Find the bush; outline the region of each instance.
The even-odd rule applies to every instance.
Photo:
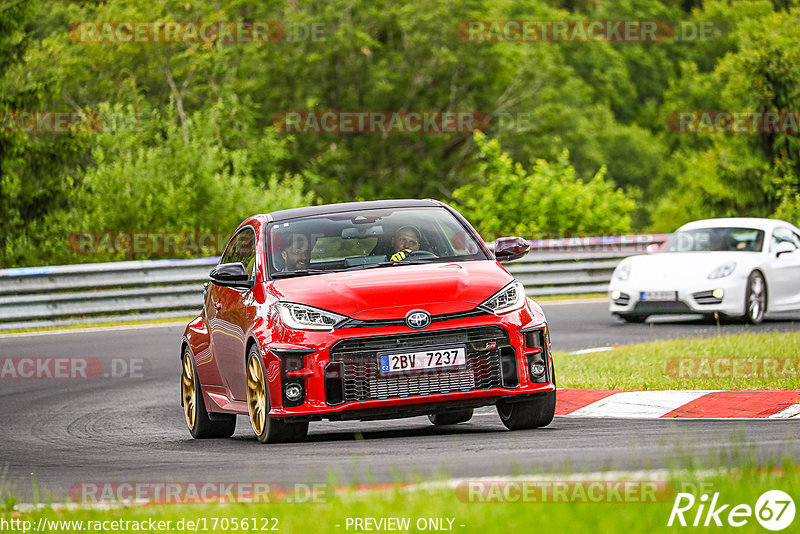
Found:
[[[473,137],[480,150],[476,167],[477,177],[472,183],[456,190],[453,195],[461,211],[488,240],[504,235],[524,235],[532,237],[543,234],[580,234],[625,233],[630,231],[631,213],[635,207],[635,200],[605,179],[605,167],[601,167],[588,183],[576,178],[576,171],[570,163],[568,150],[564,150],[554,163],[541,159],[537,160],[530,172],[504,152],[496,140],[487,139],[485,135],[476,131]]]
[[[16,265],[33,265],[133,259],[126,254],[78,255],[67,246],[70,234],[82,232],[131,232],[150,233],[173,232],[231,232],[249,215],[314,203],[313,195],[303,192],[304,181],[298,176],[254,176],[254,168],[268,168],[269,159],[281,158],[284,152],[283,143],[270,130],[254,136],[247,146],[228,146],[234,137],[240,142],[246,135],[227,134],[243,117],[231,112],[231,108],[219,102],[209,108],[200,110],[182,120],[173,105],[165,114],[155,112],[136,115],[131,108],[102,108],[107,127],[100,132],[92,155],[95,165],[88,168],[71,195],[71,208],[53,214],[40,224],[29,227],[29,231],[10,240],[5,252]],[[160,256],[156,254],[138,255],[134,259],[146,259]]]

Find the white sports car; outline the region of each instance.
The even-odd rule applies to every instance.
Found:
[[[793,225],[780,220],[754,218],[722,218],[697,221],[683,225],[670,238],[668,246],[661,252],[626,258],[615,268],[609,288],[610,312],[628,322],[643,322],[648,316],[656,314],[718,314],[740,318],[754,324],[761,323],[765,313],[800,309],[800,230]]]

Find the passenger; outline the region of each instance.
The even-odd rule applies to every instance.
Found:
[[[308,269],[310,263],[311,249],[310,243],[308,237],[302,234],[292,234],[287,241],[286,245],[281,253],[284,263],[283,271],[287,272],[305,269]]]

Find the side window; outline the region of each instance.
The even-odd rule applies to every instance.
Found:
[[[790,229],[781,227],[774,230],[770,246],[770,251],[774,253],[781,242],[790,242],[800,249],[800,242],[798,242],[798,238]]]
[[[438,224],[439,229],[449,245],[444,244],[443,248],[446,249],[438,255],[443,256],[459,256],[474,255],[479,251],[478,247],[470,235],[463,228],[457,227],[449,221],[439,221]]]
[[[255,239],[254,231],[250,228],[246,228],[236,234],[229,244],[220,262],[221,263],[228,263],[239,262],[243,263],[251,279],[253,278],[254,272],[256,254]]]

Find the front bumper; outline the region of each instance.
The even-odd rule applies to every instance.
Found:
[[[706,280],[681,289],[673,287],[659,286],[644,287],[640,285],[612,283],[609,288],[609,309],[613,314],[636,315],[679,314],[698,314],[719,313],[732,316],[742,315],[744,309],[745,289],[746,282],[741,282],[737,279]],[[677,300],[642,300],[645,291],[676,291]],[[714,290],[720,290],[723,294],[721,298],[715,298]]]
[[[458,396],[436,401],[433,396],[424,398],[415,398],[413,403],[399,405],[394,403],[388,404],[383,400],[380,405],[374,407],[354,406],[346,410],[300,415],[283,416],[298,421],[319,421],[324,419],[336,421],[358,420],[362,421],[395,419],[428,415],[434,413],[445,413],[452,410],[475,408],[494,405],[501,400],[505,403],[523,402],[529,400],[541,398],[549,392],[555,390],[554,386],[538,392],[521,394],[518,390],[511,394],[500,394],[494,391],[490,396],[468,397]]]
[[[412,330],[404,326],[347,328],[326,332],[287,331],[279,338],[293,340],[290,347],[283,343],[271,343],[264,356],[269,383],[271,405],[270,416],[302,420],[381,419],[422,415],[449,409],[491,405],[499,400],[546,393],[555,390],[546,324],[541,316],[535,316],[527,306],[520,310],[499,316],[489,314],[436,323],[422,331]],[[402,350],[461,344],[466,347],[467,365],[462,368],[411,372],[401,375],[382,375],[378,368],[378,352],[394,349]],[[301,386],[304,393],[302,401],[289,403],[282,393],[289,382]],[[544,359],[547,371],[545,377],[536,378],[529,375],[530,359]],[[286,372],[285,354],[302,354],[302,369],[292,366],[294,372]]]

